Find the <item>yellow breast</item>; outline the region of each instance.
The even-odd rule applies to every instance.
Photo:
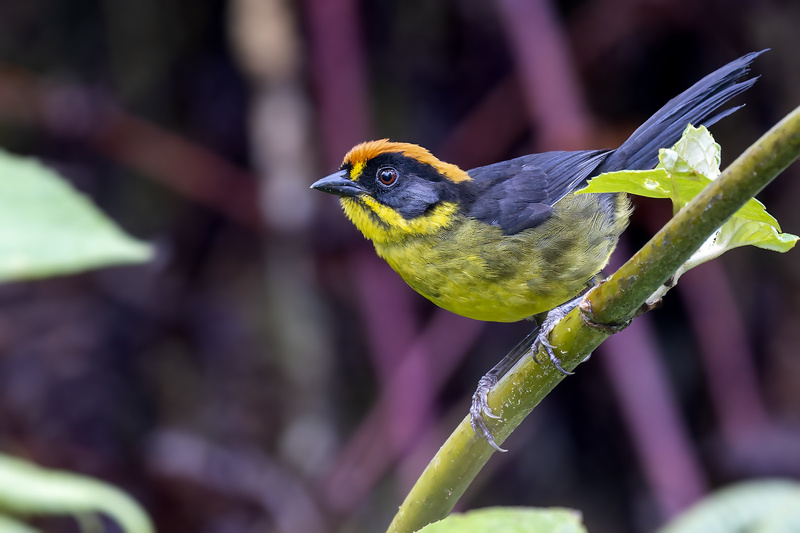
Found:
[[[351,206],[348,216],[374,244],[377,252],[415,290],[439,306],[463,316],[484,321],[514,322],[551,309],[579,294],[593,276],[605,266],[627,219],[613,225],[602,219],[594,195],[569,195],[557,204],[552,217],[540,225],[509,236],[499,228],[459,214],[454,206],[438,206],[440,210],[410,222],[416,226],[393,226],[387,231],[387,222],[370,211]]]

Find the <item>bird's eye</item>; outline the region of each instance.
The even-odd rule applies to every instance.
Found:
[[[394,184],[397,180],[398,174],[397,170],[391,167],[381,167],[377,173],[377,177],[380,183],[385,186],[390,186]]]

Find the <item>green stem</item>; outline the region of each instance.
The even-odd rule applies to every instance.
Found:
[[[587,296],[582,309],[596,324],[626,324],[642,305],[700,246],[718,227],[800,155],[800,108],[797,108],[753,145],[726,169],[721,176],[689,203],[628,262]],[[388,529],[388,533],[411,533],[447,515],[494,451],[483,439],[474,435],[467,416],[439,450],[408,495]],[[542,399],[564,378],[552,365],[537,365],[531,357],[527,357],[496,385],[489,397],[490,406],[502,419],[487,422],[500,445]],[[550,336],[567,370],[573,369],[610,334],[587,326],[576,309],[557,325]]]

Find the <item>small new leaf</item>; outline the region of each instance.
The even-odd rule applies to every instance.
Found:
[[[622,192],[654,198],[669,198],[673,203],[674,212],[679,211],[710,183],[720,175],[720,147],[705,127],[695,128],[689,125],[673,148],[660,150],[659,163],[653,171],[621,171],[602,174],[590,180],[588,186],[577,193]],[[720,255],[726,251],[741,246],[750,245],[774,251],[785,252],[792,248],[798,240],[797,236],[781,232],[778,221],[768,213],[761,202],[751,199],[711,236],[687,263],[687,270]]]

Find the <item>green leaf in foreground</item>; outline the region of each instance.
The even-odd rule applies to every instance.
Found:
[[[0,281],[18,280],[73,273],[93,268],[120,264],[137,263],[148,260],[152,254],[149,246],[126,235],[84,196],[59,177],[56,173],[34,160],[19,157],[0,151]]]
[[[622,192],[654,198],[669,198],[673,203],[674,213],[681,209],[712,181],[720,175],[720,147],[705,127],[695,128],[689,124],[681,138],[672,149],[661,149],[659,155],[659,164],[655,169],[646,171],[622,171],[603,174],[592,179],[580,193]],[[713,234],[688,262],[684,271],[716,257],[728,250],[741,246],[750,245],[774,251],[785,252],[792,248],[798,240],[797,236],[781,232],[777,220],[766,212],[764,205],[752,198]]]
[[[29,526],[28,525],[13,519],[0,515],[0,533],[40,533],[40,531]]]
[[[44,469],[25,461],[0,454],[0,510],[17,515],[72,514],[104,513],[112,517],[126,533],[152,533],[154,529],[148,517],[137,503],[128,496],[114,487],[86,477],[66,472]]]
[[[662,529],[657,533],[786,533],[800,531],[800,483],[786,480],[761,480],[741,484],[721,490],[693,506],[674,521]]]
[[[422,533],[485,533],[492,532],[515,533],[586,533],[586,529],[582,526],[581,514],[576,510],[552,508],[550,509],[498,507],[477,510],[464,513],[455,513],[440,521],[430,524],[418,531]]]

